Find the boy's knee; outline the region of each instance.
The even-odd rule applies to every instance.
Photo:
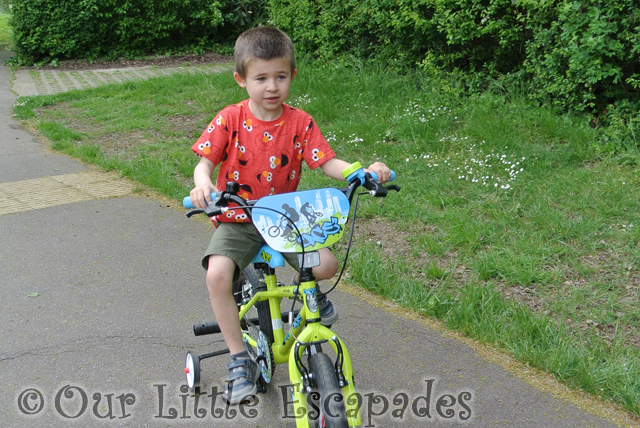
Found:
[[[314,274],[318,280],[329,279],[333,277],[337,272],[339,268],[339,264],[337,259],[332,252],[327,249],[323,249],[324,251],[321,250],[320,254],[321,264],[314,269]]]
[[[210,256],[206,276],[206,284],[208,289],[211,294],[225,293],[230,292],[232,282],[235,269],[235,262],[223,256]]]

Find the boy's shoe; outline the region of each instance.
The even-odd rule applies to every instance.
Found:
[[[337,321],[339,317],[338,311],[332,303],[331,301],[325,299],[323,303],[320,304],[319,310],[321,318],[321,324],[325,326],[329,327]]]
[[[337,310],[333,304],[327,299],[325,294],[319,293],[318,296],[318,306],[321,318],[321,324],[327,327],[329,327],[337,321],[339,317]],[[297,283],[296,279],[297,275],[296,273],[291,280],[290,285],[296,285]],[[298,296],[298,300],[302,302],[302,298]]]
[[[260,375],[260,371],[258,365],[249,355],[234,358],[226,365],[229,370],[229,375],[227,379],[227,387],[222,396],[230,405],[238,404],[246,398],[253,396],[257,393],[257,387],[256,383]]]

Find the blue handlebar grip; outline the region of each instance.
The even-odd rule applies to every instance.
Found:
[[[370,174],[372,179],[376,181],[378,181],[378,178],[376,173],[371,171],[371,172],[368,173]],[[389,181],[394,181],[396,177],[395,171],[391,170],[391,176]]]
[[[194,205],[192,204],[190,196],[188,196],[183,198],[183,204],[184,208],[189,209],[193,209],[194,207]],[[212,192],[211,195],[211,200],[214,200],[216,197],[216,193]]]

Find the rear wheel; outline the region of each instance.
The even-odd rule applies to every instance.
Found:
[[[319,417],[310,421],[312,427],[343,428],[348,427],[348,423],[343,393],[340,387],[334,366],[329,356],[323,353],[314,353],[309,358],[309,362],[310,370],[313,374],[319,395],[319,400],[316,404],[319,410]]]
[[[245,315],[241,321],[241,327],[244,332],[248,333],[253,340],[259,345],[256,349],[248,345],[249,351],[259,364],[265,382],[270,383],[271,377],[275,369],[275,365],[271,347],[273,343],[273,330],[269,305],[269,301],[260,301],[255,304]],[[239,278],[233,285],[232,291],[239,309],[243,303],[247,302],[259,291],[266,291],[266,286],[262,278],[262,274],[251,265],[244,269]]]

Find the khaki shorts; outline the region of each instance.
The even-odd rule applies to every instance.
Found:
[[[238,278],[239,273],[247,267],[263,245],[265,245],[265,242],[252,223],[220,223],[213,235],[209,245],[202,260],[202,265],[206,271],[208,267],[209,256],[214,255],[220,255],[228,257],[236,263],[236,270],[234,274],[234,281]],[[297,254],[293,253],[282,253],[285,259],[294,269],[298,270]]]

